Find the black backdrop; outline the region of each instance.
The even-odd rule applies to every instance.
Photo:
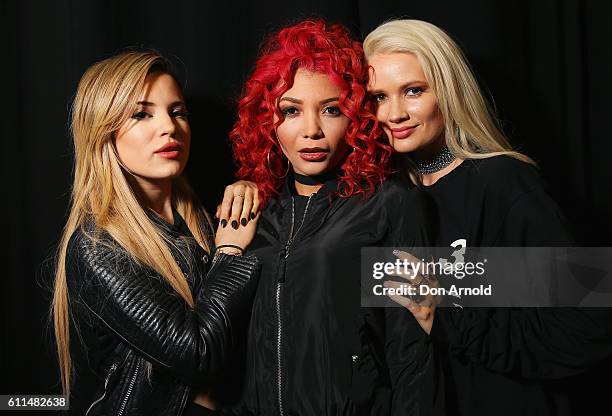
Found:
[[[484,88],[490,90],[512,143],[538,161],[553,193],[569,217],[580,241],[589,245],[608,245],[612,239],[612,199],[608,197],[612,175],[608,154],[612,154],[607,98],[612,96],[609,61],[612,30],[604,1],[552,0],[499,2],[487,0],[373,1],[268,1],[239,3],[235,1],[85,1],[69,0],[20,2],[4,0],[0,3],[0,27],[4,48],[1,67],[3,144],[4,226],[9,244],[3,251],[0,302],[0,393],[56,393],[59,388],[51,332],[47,319],[53,252],[65,220],[71,175],[71,146],[67,131],[68,109],[77,83],[84,70],[93,62],[131,47],[152,47],[174,58],[185,81],[193,131],[192,155],[188,172],[194,187],[209,209],[214,208],[225,184],[232,181],[233,166],[225,139],[233,121],[236,98],[265,34],[299,18],[317,16],[344,23],[360,38],[387,18],[403,16],[428,20],[446,29],[463,46]]]

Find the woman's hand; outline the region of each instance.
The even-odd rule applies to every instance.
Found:
[[[226,228],[229,223],[234,229],[238,229],[239,225],[245,226],[257,216],[259,211],[260,205],[258,186],[253,182],[241,180],[234,183],[225,188],[223,200],[217,207],[215,218],[219,218],[219,223],[222,228]]]
[[[238,246],[240,249],[229,247],[220,248],[218,251],[225,253],[239,255],[244,251],[253,240],[256,230],[258,220],[260,216],[257,214],[254,218],[247,222],[246,225],[239,227],[236,229],[232,227],[224,227],[219,223],[215,236],[215,244],[217,247],[224,245]]]
[[[435,309],[438,302],[437,298],[431,295],[428,295],[415,300],[399,295],[388,295],[392,300],[408,309],[413,315],[419,324],[426,333],[430,334],[433,323],[435,313]],[[419,293],[419,286],[424,285],[438,287],[438,283],[436,278],[432,276],[425,277],[419,273],[414,273],[409,276],[403,275],[395,275],[407,280],[410,285],[417,288],[417,293]],[[394,255],[402,260],[407,260],[412,263],[421,263],[419,259],[409,253],[398,250],[394,250]],[[392,281],[386,281],[382,284],[386,287],[400,288],[403,283]]]

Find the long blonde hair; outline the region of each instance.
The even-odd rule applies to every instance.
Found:
[[[393,20],[379,26],[364,39],[364,51],[367,59],[376,54],[403,53],[411,53],[417,57],[427,80],[436,95],[439,107],[445,123],[445,140],[450,151],[457,157],[464,159],[479,159],[502,155],[507,155],[528,163],[535,164],[531,158],[513,150],[498,124],[494,111],[484,98],[464,55],[459,47],[443,30],[428,22],[417,20]]]
[[[69,324],[70,316],[66,277],[66,253],[70,237],[78,229],[82,229],[86,219],[91,217],[97,229],[106,231],[138,262],[158,272],[191,308],[194,304],[193,297],[185,277],[170,251],[168,238],[153,223],[139,202],[126,177],[115,148],[113,136],[133,113],[144,87],[146,76],[153,72],[165,72],[171,74],[169,62],[156,52],[127,52],[93,64],[85,73],[80,81],[72,107],[71,120],[71,130],[74,146],[75,167],[69,215],[58,249],[55,282],[52,311],[62,385],[64,392],[69,395],[72,369],[69,345],[70,341]],[[173,180],[172,200],[174,205],[201,246],[209,250],[209,238],[205,226],[210,219],[197,203],[193,193],[183,176]]]

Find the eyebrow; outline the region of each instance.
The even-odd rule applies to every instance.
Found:
[[[156,106],[156,104],[152,102],[148,101],[138,101],[137,104],[145,107],[149,106],[152,107]],[[174,107],[179,105],[183,105],[185,104],[182,100],[178,100],[171,103],[169,107]]]
[[[417,85],[422,85],[424,84],[428,86],[427,82],[423,80],[414,80],[405,83],[401,85],[398,89],[402,90],[409,87]],[[384,93],[384,90],[377,89],[375,90],[368,91],[369,94],[373,95],[377,94]]]
[[[303,104],[303,101],[292,97],[284,97],[279,100],[279,103],[283,101],[287,101],[298,104]],[[339,101],[339,97],[330,97],[319,102],[319,106],[320,105],[326,104],[332,102]]]

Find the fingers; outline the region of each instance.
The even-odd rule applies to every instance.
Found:
[[[409,309],[412,307],[416,308],[419,307],[428,308],[431,312],[435,307],[436,303],[434,297],[430,295],[421,296],[415,295],[415,298],[412,298],[400,295],[387,295],[397,303]],[[390,288],[398,289],[407,284],[390,280],[386,280],[388,281],[383,282],[383,286]],[[418,285],[414,287],[418,289]],[[417,293],[421,293],[417,289]]]
[[[245,227],[250,219],[250,215],[252,211],[253,202],[254,194],[253,190],[246,187],[243,201],[242,210],[240,214],[240,225]]]
[[[421,327],[427,334],[431,334],[431,329],[433,324],[435,305],[433,307],[424,305],[425,302],[417,303],[404,296],[398,295],[388,295],[389,298],[398,304],[404,307],[410,311]],[[385,287],[398,287],[401,285],[397,282],[388,281],[383,283]]]
[[[260,206],[259,191],[257,187],[255,186],[253,190],[253,203],[251,211],[250,215],[249,213],[249,219],[253,219],[259,214]]]
[[[427,263],[408,252],[397,249],[393,249],[393,254],[401,260],[406,260],[412,268],[413,272],[406,275],[396,274],[396,276],[406,278],[404,279],[410,280],[411,285],[417,285],[423,283],[424,278],[429,286],[438,287],[439,283],[435,275],[427,273]],[[431,260],[433,263],[433,258]]]
[[[244,189],[238,190],[234,189],[233,201],[231,207],[231,211],[230,216],[228,221],[234,229],[238,228],[244,202],[245,195],[244,194]]]
[[[244,249],[246,249],[254,238],[256,232],[257,224],[260,214],[250,221],[249,220],[246,227],[240,226],[234,229],[231,225],[224,227],[219,223],[215,237],[215,244],[216,246],[228,244],[236,245]]]
[[[230,185],[225,188],[223,199],[220,205],[220,213],[218,217],[220,222],[220,226],[223,228],[227,226],[230,217],[231,211],[232,206],[234,198],[234,194],[233,185]]]
[[[402,260],[406,260],[412,263],[420,263],[423,261],[410,253],[397,249],[393,249],[393,254],[397,257]]]
[[[224,193],[223,200],[216,210],[215,217],[218,218],[222,227],[230,225],[236,229],[241,225],[245,226],[248,221],[253,219],[259,211],[260,207],[259,191],[257,185],[253,182],[241,180],[225,188]]]

